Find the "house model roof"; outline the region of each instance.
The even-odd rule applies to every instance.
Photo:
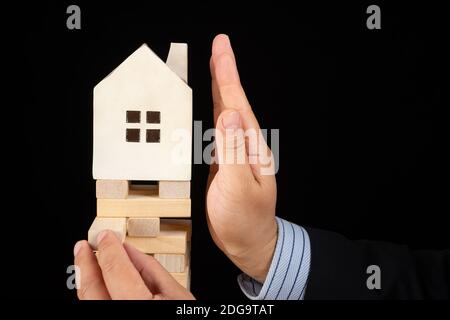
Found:
[[[173,74],[187,85],[187,43],[171,43],[169,54],[165,63],[158,55],[154,53],[148,45],[144,43],[132,54],[102,80],[98,83],[94,89],[101,85],[109,77],[121,69],[127,70],[127,66],[136,63],[141,64],[146,62],[152,65],[157,64],[164,69]]]

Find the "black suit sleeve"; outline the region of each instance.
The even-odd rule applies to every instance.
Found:
[[[311,266],[305,295],[305,299],[450,299],[450,251],[413,251],[404,246],[380,242],[358,241],[351,241],[336,233],[307,228],[311,243]],[[380,267],[381,289],[368,290],[367,280],[371,274],[366,273],[369,265],[376,265]]]

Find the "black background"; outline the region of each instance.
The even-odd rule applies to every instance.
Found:
[[[9,191],[5,199],[4,246],[8,255],[2,264],[8,289],[1,292],[11,297],[74,299],[76,294],[66,288],[66,267],[73,263],[72,250],[75,241],[86,237],[88,229],[95,216],[95,185],[91,175],[92,153],[92,90],[95,85],[144,42],[165,60],[170,42],[187,42],[189,46],[189,83],[194,93],[194,120],[202,120],[204,130],[212,126],[212,108],[208,65],[212,38],[218,33],[229,33],[236,54],[242,82],[262,128],[280,128],[280,168],[277,175],[278,187],[277,215],[302,225],[337,231],[353,239],[371,239],[407,244],[413,248],[449,248],[447,185],[449,178],[447,120],[442,103],[444,88],[442,71],[444,63],[443,44],[449,39],[444,30],[443,9],[433,4],[368,2],[299,4],[297,8],[271,4],[218,3],[157,6],[152,1],[116,4],[92,2],[75,2],[81,7],[82,30],[67,30],[66,25],[68,2],[35,4],[4,11],[4,16],[12,19],[9,29],[15,44],[4,49],[16,59],[4,61],[4,67],[15,66],[10,79],[14,104],[5,108],[7,136],[4,141],[11,163],[4,167],[4,178]],[[199,299],[244,299],[237,285],[236,276],[239,272],[215,246],[210,237],[205,222],[204,198],[208,166],[195,164],[192,169],[192,217],[193,221],[192,292]],[[382,13],[382,30],[366,29],[366,7],[372,3],[380,5]]]

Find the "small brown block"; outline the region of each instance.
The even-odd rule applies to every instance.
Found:
[[[160,218],[129,218],[127,222],[127,230],[128,236],[135,237],[154,237],[158,236],[160,229]]]
[[[190,181],[159,181],[159,197],[161,198],[168,199],[172,198],[177,199],[189,199],[190,197]]]
[[[126,218],[101,218],[97,217],[92,224],[88,232],[88,241],[91,246],[95,251],[97,248],[97,237],[100,232],[104,230],[109,230],[113,231],[122,242],[125,240],[126,234]]]
[[[129,189],[129,180],[96,180],[96,195],[97,199],[124,199],[128,197]]]

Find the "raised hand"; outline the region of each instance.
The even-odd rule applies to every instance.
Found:
[[[241,270],[259,281],[263,282],[271,262],[277,238],[277,226],[275,218],[276,192],[276,181],[273,172],[273,157],[260,132],[260,128],[240,82],[235,57],[229,39],[226,35],[218,35],[213,41],[210,65],[212,80],[212,89],[214,109],[214,122],[216,130],[216,159],[218,163],[211,165],[206,201],[209,230],[216,244]]]

